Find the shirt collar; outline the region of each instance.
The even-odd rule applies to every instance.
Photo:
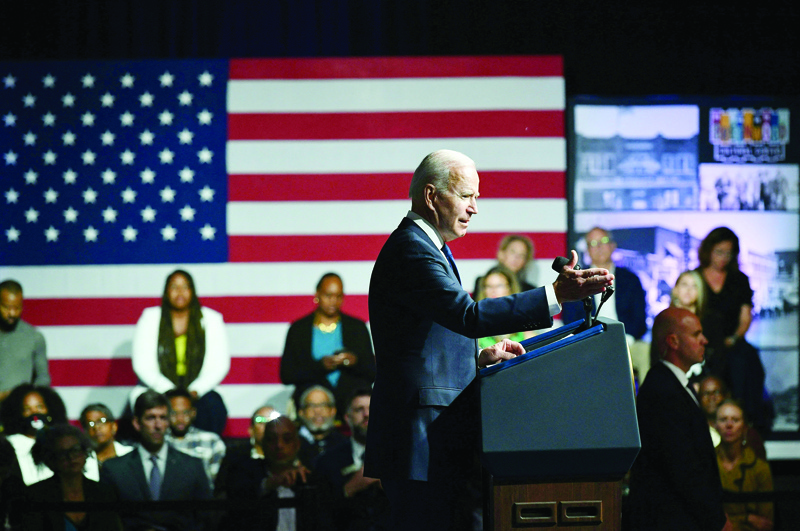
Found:
[[[143,461],[149,461],[151,456],[152,455],[156,455],[159,462],[166,462],[166,460],[168,449],[168,444],[165,442],[156,454],[151,454],[143,445],[139,444],[138,449],[140,455]]]
[[[409,210],[406,217],[411,220],[421,228],[438,249],[442,249],[445,243],[438,231],[430,222],[415,212]]]

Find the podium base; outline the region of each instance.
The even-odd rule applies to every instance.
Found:
[[[618,531],[621,527],[622,481],[557,482],[551,483],[509,483],[489,477],[486,486],[486,506],[484,512],[484,531],[506,531],[516,529],[568,529],[572,531]]]

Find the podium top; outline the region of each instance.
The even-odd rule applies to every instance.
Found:
[[[604,329],[602,324],[598,324],[577,334],[567,337],[581,326],[584,321],[577,321],[521,342],[527,353],[480,370],[478,374],[483,377],[491,375],[566,346],[603,333]],[[544,345],[536,348],[540,344]]]

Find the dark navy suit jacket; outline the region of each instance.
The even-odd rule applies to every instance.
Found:
[[[605,304],[615,304],[618,320],[623,323],[626,333],[639,340],[647,332],[646,315],[646,295],[638,276],[629,269],[617,266],[614,271],[615,279],[614,284],[615,292],[611,300]],[[582,301],[564,303],[562,310],[562,321],[566,324],[585,318]],[[596,311],[593,301],[593,316]]]
[[[372,398],[365,459],[365,476],[372,477],[432,481],[459,477],[469,470],[477,448],[478,404],[473,385],[467,393],[462,393],[477,376],[477,338],[548,327],[552,324],[544,287],[508,297],[475,302],[463,288],[445,258],[423,230],[406,217],[384,245],[374,267],[369,288],[369,314],[377,367]]]
[[[160,500],[195,500],[202,501],[211,497],[208,480],[201,460],[169,447],[167,455],[167,462],[161,487]],[[148,483],[138,449],[125,455],[107,460],[101,469],[101,482],[114,486],[120,500],[148,501],[152,499]],[[191,515],[168,511],[150,512],[143,512],[133,516],[122,516],[126,530],[147,529],[154,523],[169,529],[189,530],[202,529],[199,519]]]
[[[687,531],[720,531],[726,521],[722,506],[722,490],[715,452],[704,414],[670,369],[659,361],[651,367],[637,397],[637,412],[642,448],[631,470],[629,506],[630,530]]]

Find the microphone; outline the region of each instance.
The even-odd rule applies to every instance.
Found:
[[[570,260],[565,257],[557,256],[554,260],[551,267],[556,272],[560,274],[563,268],[569,264]]]

